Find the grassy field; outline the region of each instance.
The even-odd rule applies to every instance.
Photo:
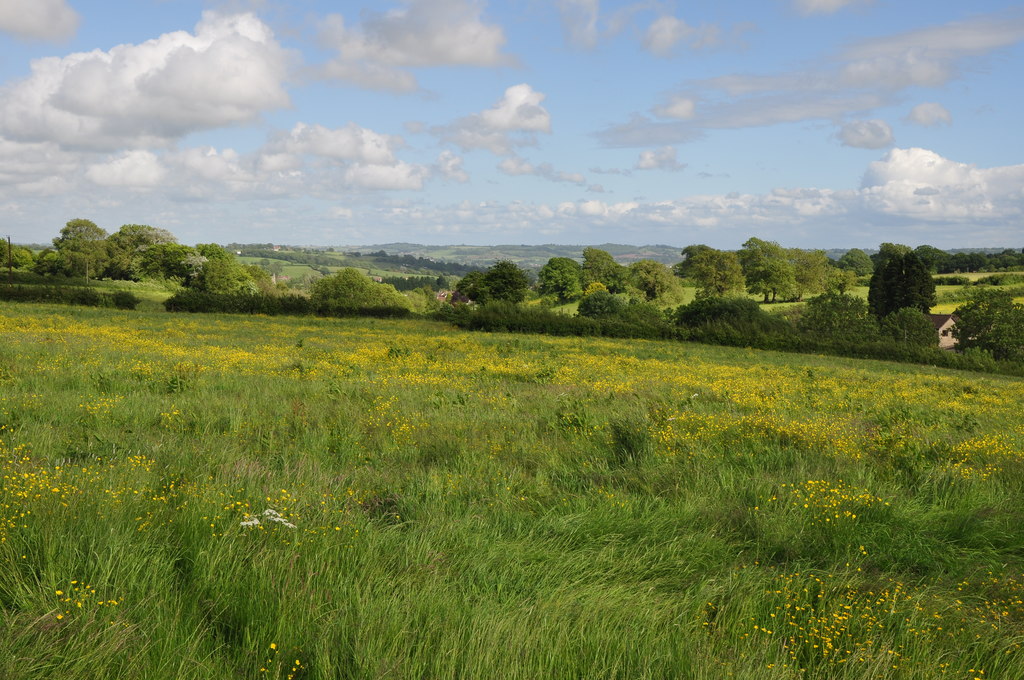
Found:
[[[1024,678],[1024,443],[1024,381],[919,367],[673,343],[468,334],[432,322],[332,320],[161,314],[0,303],[0,612],[0,678],[293,678],[997,678]]]

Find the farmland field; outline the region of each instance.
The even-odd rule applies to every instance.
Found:
[[[177,315],[0,303],[0,614],[0,678],[291,678],[1024,678],[1024,381],[915,366],[673,343],[464,333],[435,322]]]

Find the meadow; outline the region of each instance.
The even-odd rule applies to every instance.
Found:
[[[837,678],[1024,678],[1024,380],[896,364],[666,342],[466,333],[432,321],[238,317],[0,303],[0,613],[0,677],[25,679],[394,678]]]

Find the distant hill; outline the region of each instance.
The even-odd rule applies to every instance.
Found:
[[[556,244],[479,246],[459,245],[433,246],[408,243],[388,243],[365,246],[344,246],[334,248],[339,251],[370,253],[384,250],[390,255],[406,255],[440,261],[457,262],[480,267],[487,267],[499,260],[510,260],[523,267],[538,269],[553,257],[566,257],[582,261],[582,254],[587,245],[560,245]],[[670,265],[680,261],[680,248],[666,245],[651,245],[639,246],[616,244],[600,244],[592,247],[607,251],[622,265],[643,259],[651,259]]]

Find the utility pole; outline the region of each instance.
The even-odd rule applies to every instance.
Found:
[[[7,237],[8,253],[8,285],[13,287],[13,260],[11,238],[10,236]]]

